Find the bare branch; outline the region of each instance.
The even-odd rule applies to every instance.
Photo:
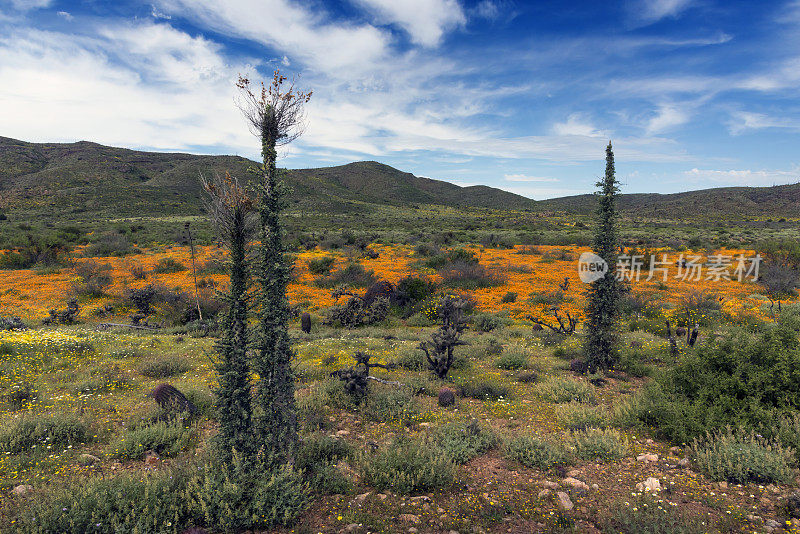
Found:
[[[266,138],[273,139],[277,145],[285,145],[296,139],[303,133],[305,116],[304,107],[311,97],[312,91],[305,92],[295,89],[295,80],[290,80],[286,88],[287,78],[276,69],[271,83],[267,87],[262,81],[260,90],[254,90],[249,79],[240,75],[237,85],[240,91],[240,97],[237,101],[237,105],[249,123],[251,132],[262,140]]]

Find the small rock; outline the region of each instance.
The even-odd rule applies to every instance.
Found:
[[[550,495],[551,491],[550,489],[545,489],[547,488],[543,489],[538,493],[538,498],[541,499],[546,497]]]
[[[678,466],[684,468],[688,467],[690,465],[690,461],[688,458],[684,457],[678,462]]]
[[[145,454],[144,463],[149,466],[153,466],[157,465],[160,460],[158,454],[153,451],[147,451]]]
[[[637,456],[637,461],[644,462],[658,462],[659,458],[660,457],[656,454],[647,453]]]
[[[364,502],[366,499],[371,493],[372,492],[368,492],[366,493],[357,495],[354,500],[360,502]]]
[[[439,514],[443,514],[445,513],[445,509],[441,508],[442,507],[437,507],[437,511]]]
[[[382,501],[386,499],[389,496],[386,494],[380,493],[382,494],[377,494],[377,497],[381,499]]]
[[[572,469],[568,471],[567,470],[566,477],[576,477],[580,475],[580,471],[579,471],[576,469]]]
[[[409,522],[417,524],[421,521],[417,515],[409,514],[399,514],[398,517],[399,520],[405,522]]]
[[[545,488],[553,490],[558,488],[559,486],[558,484],[549,480],[543,480],[542,482],[541,480],[541,485]]]
[[[655,492],[661,490],[661,486],[660,481],[656,478],[652,477],[648,477],[645,481],[637,484],[636,487],[638,491],[646,491]]]
[[[418,532],[418,529],[414,527],[410,527],[408,530],[409,533],[414,534]]]
[[[84,453],[78,456],[78,460],[81,466],[91,466],[96,464],[100,462],[100,458],[88,453]]]
[[[574,488],[581,489],[587,491],[591,488],[584,482],[575,478],[571,477],[566,477],[562,482]]]
[[[428,502],[432,499],[426,495],[422,495],[420,496],[411,497],[410,496],[409,501],[414,502],[422,501],[424,502]]]
[[[349,533],[351,533],[356,531],[361,527],[357,524],[353,523],[346,526],[345,531]]]
[[[599,485],[595,483],[594,482],[591,486],[591,489],[595,491],[598,491],[599,489]]]
[[[557,492],[557,499],[559,508],[564,511],[568,511],[575,507],[571,500],[568,494],[564,492]]]
[[[676,454],[676,455],[681,453],[681,449],[678,447],[674,446],[669,449],[669,450],[671,453]]]
[[[122,469],[123,466],[122,466],[121,462],[117,461],[116,461],[111,464],[111,469],[114,470]]]
[[[29,485],[19,485],[14,487],[12,491],[14,495],[21,496],[23,496],[33,491],[33,486]]]
[[[770,519],[765,522],[765,526],[772,528],[777,528],[781,526],[781,524],[777,521],[773,519]]]
[[[770,484],[766,486],[766,489],[771,492],[776,494],[780,493],[780,489],[776,486],[774,484]]]
[[[349,435],[350,432],[348,430],[344,429],[343,429],[336,432],[336,436],[341,437]]]
[[[651,439],[649,438],[645,440],[645,443],[649,445],[653,445],[656,443]]]
[[[719,482],[719,485],[720,489],[727,490],[728,488],[728,483],[725,481],[721,481],[723,482]]]

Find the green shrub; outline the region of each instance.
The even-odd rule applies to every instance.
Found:
[[[397,292],[400,297],[411,304],[421,302],[433,295],[435,293],[436,287],[432,281],[417,277],[409,276],[400,280],[397,285]]]
[[[604,532],[610,532],[626,534],[701,534],[708,531],[705,525],[701,524],[699,519],[692,518],[679,510],[676,506],[657,495],[645,492],[634,494],[629,498],[615,502],[611,508],[609,516],[604,522]]]
[[[111,452],[113,456],[123,459],[142,459],[146,452],[152,450],[162,456],[173,456],[184,450],[191,440],[192,433],[181,424],[177,423],[167,423],[162,421],[130,430],[124,433],[116,442],[111,445]]]
[[[173,258],[169,257],[166,257],[159,260],[153,269],[154,273],[162,274],[166,274],[180,272],[186,270],[186,266],[181,263]]]
[[[406,320],[407,326],[416,327],[427,327],[431,326],[435,323],[425,315],[421,313],[415,313]]]
[[[334,287],[342,285],[358,287],[366,287],[372,285],[377,281],[373,271],[365,269],[361,264],[355,263],[350,263],[342,269],[318,280],[317,284],[323,287]]]
[[[336,438],[322,434],[313,434],[304,438],[298,450],[295,460],[296,467],[301,470],[312,470],[321,465],[334,463],[341,459],[347,459],[353,455],[353,449],[345,440]]]
[[[107,264],[99,264],[91,260],[88,260],[76,265],[74,269],[74,273],[78,279],[73,283],[73,289],[77,295],[91,297],[100,297],[104,295],[108,287],[112,284],[113,280],[110,274],[111,269],[111,265]]]
[[[511,303],[516,302],[518,296],[516,292],[512,292],[510,291],[506,293],[505,293],[501,299],[502,304],[503,303]]]
[[[795,332],[782,326],[773,326],[755,334],[737,330],[713,342],[703,344],[683,356],[675,366],[656,376],[656,383],[646,388],[647,398],[639,399],[639,403],[646,405],[646,410],[637,411],[644,424],[655,426],[659,435],[678,443],[687,442],[709,430],[713,431],[729,426],[759,430],[764,426],[775,428],[781,415],[800,409],[800,349]]]
[[[15,518],[14,532],[36,534],[57,533],[105,534],[112,532],[127,532],[143,534],[177,534],[192,518],[185,496],[186,477],[182,471],[163,470],[153,473],[146,477],[123,474],[108,478],[89,478],[67,484],[59,484],[41,495],[20,504],[21,508]],[[4,524],[0,518],[0,528]]]
[[[114,365],[110,366],[104,366],[90,371],[90,378],[76,386],[76,391],[81,394],[107,393],[116,390],[122,390],[131,388],[132,384],[130,380],[118,366]]]
[[[570,440],[577,456],[582,459],[596,461],[616,461],[624,457],[628,452],[627,440],[617,431],[612,429],[603,429],[589,428],[589,429],[571,433]]]
[[[473,324],[475,329],[480,332],[491,332],[501,327],[503,323],[497,316],[489,314],[478,314],[473,317]]]
[[[775,441],[766,439],[752,432],[739,431],[733,432],[729,426],[723,431],[707,433],[703,440],[694,439],[692,447],[696,465],[712,479],[744,484],[751,482],[762,483],[788,483],[792,478],[793,472],[789,466],[794,462],[794,450],[783,447]]]
[[[360,457],[359,467],[362,478],[365,483],[380,491],[389,490],[401,494],[419,493],[448,487],[452,485],[455,479],[456,467],[452,460],[444,450],[420,440],[403,439],[392,443],[381,449],[375,454],[365,454]]]
[[[604,428],[608,426],[608,417],[605,409],[601,406],[590,406],[577,402],[570,402],[572,403],[559,405],[556,409],[556,415],[559,422],[562,426],[570,430],[584,430],[588,428]]]
[[[464,289],[475,289],[491,287],[501,285],[506,282],[503,277],[497,273],[489,270],[477,263],[466,263],[462,261],[454,261],[444,264],[438,271],[444,285],[450,287]]]
[[[291,525],[305,509],[309,499],[309,489],[299,473],[286,464],[281,465],[258,458],[255,464],[243,463],[236,454],[230,465],[211,463],[201,466],[187,484],[186,496],[191,517],[196,524],[227,532],[240,532],[246,530],[261,530],[278,525]]]
[[[504,457],[517,462],[527,467],[547,470],[555,466],[570,464],[571,459],[569,452],[562,443],[556,440],[542,437],[535,434],[527,434],[514,437],[504,445]]]
[[[494,447],[498,441],[496,435],[489,429],[483,427],[474,419],[471,423],[459,422],[452,422],[439,427],[433,434],[433,441],[457,464],[463,464]]]
[[[302,442],[295,459],[295,467],[304,472],[311,488],[319,494],[340,494],[349,493],[352,488],[352,482],[334,465],[340,460],[350,458],[353,454],[352,447],[343,440],[324,435],[315,434],[305,438]]]
[[[363,407],[363,414],[371,420],[393,424],[408,424],[419,412],[417,405],[417,401],[408,388],[376,389],[368,395]]]
[[[399,352],[394,360],[394,364],[401,368],[409,370],[418,371],[423,370],[428,368],[428,363],[424,352],[416,348],[409,349]]]
[[[166,378],[182,374],[191,369],[191,365],[184,359],[177,358],[175,359],[164,359],[154,360],[147,362],[140,367],[139,371],[142,375],[153,378]]]
[[[565,296],[563,291],[558,290],[545,293],[531,293],[528,300],[531,305],[556,306],[564,302]]]
[[[458,385],[461,396],[482,400],[496,400],[509,396],[509,388],[505,385],[494,379],[490,378],[482,378],[478,378],[461,381]]]
[[[558,378],[552,377],[537,385],[535,391],[544,399],[556,403],[566,403],[575,401],[583,403],[595,404],[597,400],[596,392],[594,386],[588,383],[567,378]]]
[[[335,258],[331,256],[323,256],[323,257],[312,259],[308,261],[308,267],[310,272],[315,275],[320,275],[327,274],[331,269],[335,261]]]
[[[25,415],[17,419],[7,419],[0,427],[0,451],[7,453],[16,454],[23,452],[38,452],[34,449],[47,449],[48,445],[59,447],[84,443],[92,440],[88,425],[82,420],[74,416],[59,414],[55,415]]]
[[[182,391],[187,398],[196,408],[196,415],[200,415],[205,417],[214,418],[216,415],[214,403],[215,399],[213,395],[207,390],[192,388],[188,388]]]
[[[508,350],[495,360],[495,366],[500,369],[509,370],[518,370],[527,367],[528,363],[528,354],[521,350]]]

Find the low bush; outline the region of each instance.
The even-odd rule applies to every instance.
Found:
[[[800,349],[795,332],[782,326],[770,326],[757,333],[736,330],[710,343],[704,343],[684,355],[675,366],[657,375],[655,381],[644,388],[645,395],[637,397],[635,406],[627,406],[629,415],[634,416],[645,425],[653,426],[659,435],[677,443],[687,443],[709,431],[719,430],[728,426],[760,430],[765,427],[777,428],[779,419],[786,414],[800,409]]]
[[[6,420],[0,427],[0,452],[15,454],[26,452],[38,452],[34,449],[40,448],[46,450],[47,446],[64,447],[70,445],[76,445],[91,441],[92,434],[90,433],[88,424],[77,416],[63,415],[25,415],[19,418]]]
[[[512,292],[508,291],[510,292],[505,293],[501,299],[502,304],[503,303],[511,303],[516,302],[518,294],[516,292]]]
[[[314,434],[303,439],[295,460],[295,466],[305,474],[310,486],[315,492],[323,494],[341,494],[350,492],[352,488],[352,483],[336,466],[337,461],[349,459],[353,454],[353,448],[343,440],[324,435]]]
[[[491,400],[495,401],[501,398],[509,396],[509,388],[505,385],[494,379],[490,378],[479,378],[464,380],[457,385],[461,396],[482,400]]]
[[[123,256],[135,251],[126,236],[116,231],[109,231],[100,235],[94,242],[84,249],[83,254],[86,257]]]
[[[143,458],[146,452],[151,450],[162,456],[174,456],[186,449],[191,440],[192,432],[179,423],[157,422],[152,424],[135,428],[124,433],[111,447],[111,454],[117,458],[133,460]]]
[[[417,402],[412,393],[408,388],[401,388],[379,389],[375,388],[367,397],[363,407],[363,412],[365,416],[372,420],[390,424],[399,424],[404,425],[410,423],[419,413]]]
[[[519,349],[507,350],[495,360],[495,366],[500,369],[509,370],[518,370],[527,367],[529,361],[527,352]]]
[[[431,326],[435,323],[425,315],[421,313],[415,313],[409,317],[406,321],[406,326],[417,327],[427,327]]]
[[[557,290],[559,291],[553,291],[546,293],[531,293],[529,296],[528,302],[533,305],[555,306],[564,302],[565,296],[563,291]]]
[[[295,522],[308,504],[310,491],[301,474],[288,465],[281,465],[258,457],[254,463],[244,463],[235,455],[231,465],[208,463],[199,467],[189,481],[185,493],[190,515],[195,524],[226,532],[241,532],[247,530],[263,530],[279,525],[287,526]]]
[[[9,520],[14,522],[10,531],[26,534],[62,533],[105,534],[112,532],[135,532],[139,534],[178,534],[180,527],[192,520],[192,514],[186,502],[186,474],[180,471],[165,470],[154,473],[147,477],[123,474],[108,478],[95,477],[55,486],[33,499],[27,499],[19,504],[20,508]],[[0,528],[4,520],[0,519]]]
[[[80,394],[84,394],[107,393],[116,390],[130,389],[133,385],[127,375],[116,365],[109,365],[90,370],[90,377],[76,386],[76,392]]]
[[[480,264],[467,263],[462,261],[455,261],[444,264],[438,271],[444,285],[455,288],[466,289],[475,289],[491,287],[502,285],[505,280],[497,273],[490,271]]]
[[[602,462],[605,461],[617,461],[624,457],[628,452],[627,440],[618,431],[611,429],[602,429],[590,428],[585,430],[573,432],[570,437],[570,442],[574,448],[576,456],[582,459]]]
[[[523,434],[513,438],[504,445],[504,456],[527,467],[546,470],[556,466],[568,465],[571,460],[570,452],[559,441],[534,434]]]
[[[171,257],[166,257],[159,260],[155,266],[152,272],[159,274],[166,274],[180,272],[186,270],[186,266],[178,261]]]
[[[426,358],[424,352],[415,348],[413,349],[409,349],[399,352],[395,358],[393,363],[397,366],[404,369],[416,371],[420,371],[428,368],[428,363]]]
[[[77,278],[73,283],[73,290],[78,296],[99,297],[104,295],[107,288],[112,284],[113,280],[110,273],[112,267],[108,264],[100,264],[92,260],[88,260],[75,265],[74,272]]]
[[[422,440],[403,439],[392,443],[373,454],[364,454],[360,456],[359,468],[361,476],[365,483],[380,491],[387,490],[401,494],[420,493],[450,487],[455,479],[456,467],[452,460],[444,450]]]
[[[479,332],[491,332],[500,328],[503,324],[500,318],[491,314],[477,314],[473,316],[472,321],[474,328]]]
[[[609,515],[604,522],[603,531],[626,534],[701,534],[708,531],[707,527],[697,518],[692,517],[680,511],[676,505],[662,498],[658,495],[647,492],[636,493],[629,498],[615,502],[611,507]]]
[[[559,422],[564,428],[571,430],[584,430],[588,428],[606,428],[608,425],[608,416],[604,407],[600,406],[590,406],[577,402],[570,402],[572,403],[559,405],[556,409],[556,415]]]
[[[318,275],[323,275],[329,273],[336,259],[332,256],[324,256],[319,258],[315,258],[308,261],[308,267],[311,274]]]
[[[457,464],[463,464],[494,447],[499,442],[493,431],[480,425],[476,419],[468,423],[462,422],[452,422],[439,427],[433,434],[433,441]]]
[[[693,440],[692,450],[694,454],[696,465],[712,479],[744,484],[751,482],[762,483],[786,483],[792,479],[793,472],[790,467],[794,462],[794,450],[783,447],[776,441],[766,439],[752,432],[740,431],[735,432],[728,427],[724,430],[706,434],[705,438]]]
[[[351,263],[343,268],[325,277],[318,280],[317,284],[323,287],[334,287],[342,285],[354,287],[367,287],[373,285],[377,280],[372,270],[365,269],[361,264],[355,263]]]
[[[152,360],[145,363],[139,368],[139,372],[143,375],[152,378],[166,378],[179,375],[184,373],[191,369],[189,362],[179,357],[174,359],[162,359]]]
[[[574,401],[584,403],[595,404],[597,400],[596,392],[594,386],[585,382],[566,378],[549,378],[536,386],[536,393],[546,400],[559,404],[572,402]]]

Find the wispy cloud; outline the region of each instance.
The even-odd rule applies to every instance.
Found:
[[[751,186],[762,186],[779,185],[800,182],[800,167],[796,166],[789,170],[711,170],[694,168],[683,173],[686,178],[695,182],[705,183],[710,182]]]
[[[452,29],[465,24],[466,18],[458,0],[405,0],[401,2],[394,0],[351,0],[372,13],[378,23],[387,24],[395,24],[408,33],[413,42],[427,47],[438,45],[445,33]]]
[[[631,14],[641,22],[648,24],[656,22],[667,17],[677,17],[693,3],[693,0],[635,0],[630,6]]]
[[[555,182],[560,181],[556,178],[548,177],[531,176],[523,174],[505,174],[503,178],[507,181],[518,182]]]

